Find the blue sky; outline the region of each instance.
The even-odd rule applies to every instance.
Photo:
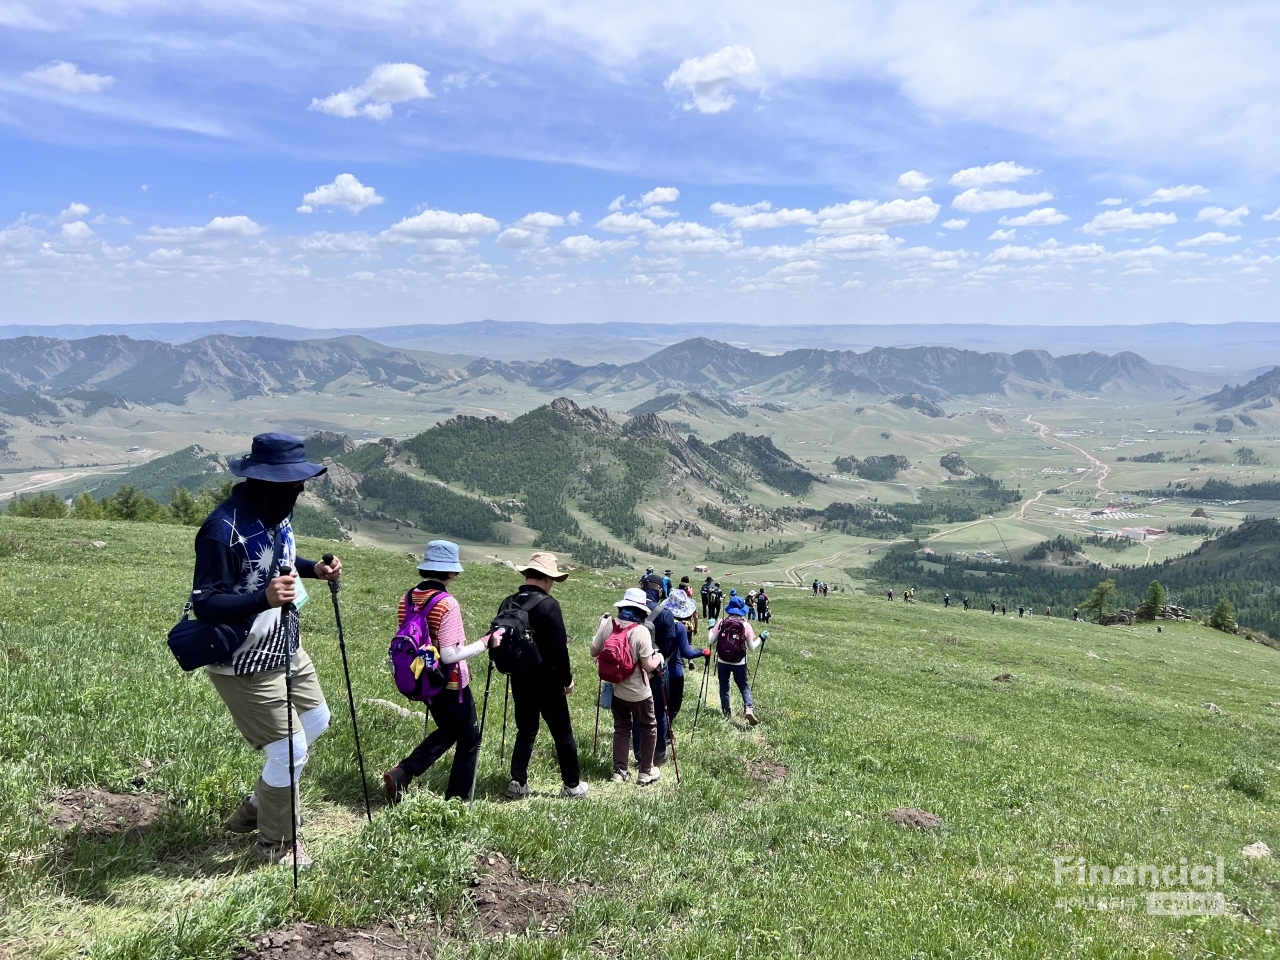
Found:
[[[0,323],[255,319],[327,326],[480,319],[807,322],[984,321],[1104,323],[1273,319],[1280,239],[1279,9],[1275,4],[1101,3],[940,3],[564,2],[185,2],[105,0],[37,4],[0,0]]]

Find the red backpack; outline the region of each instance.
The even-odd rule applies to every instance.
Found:
[[[629,638],[630,632],[640,624],[619,620],[615,617],[610,635],[605,641],[597,660],[599,677],[603,681],[616,684],[626,681],[636,669],[636,662]]]

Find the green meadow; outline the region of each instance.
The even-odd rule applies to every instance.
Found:
[[[1280,729],[1280,660],[1277,651],[1189,623],[1107,628],[1040,617],[1029,620],[841,594],[820,601],[800,591],[777,590],[771,636],[754,682],[760,727],[705,711],[691,739],[699,669],[676,727],[682,784],[669,764],[655,788],[608,784],[609,717],[602,718],[600,757],[592,758],[595,680],[586,642],[617,593],[602,575],[580,571],[558,589],[572,637],[579,687],[571,699],[590,797],[563,802],[552,750],[544,730],[530,771],[534,797],[514,804],[501,798],[508,776],[499,758],[503,687],[495,674],[475,804],[441,801],[448,757],[394,810],[380,805],[380,774],[421,738],[422,720],[367,701],[400,701],[384,667],[396,599],[416,581],[406,553],[344,545],[343,614],[371,790],[377,788],[373,825],[365,822],[330,599],[317,588],[303,611],[304,645],[316,661],[334,716],[303,778],[304,833],[316,862],[294,897],[287,867],[258,867],[246,857],[251,840],[222,833],[219,824],[256,780],[262,760],[243,744],[206,677],[182,674],[163,643],[190,586],[192,529],[140,524],[0,519],[0,957],[230,958],[261,933],[303,920],[345,928],[392,924],[440,957],[1226,958],[1280,956],[1280,866],[1274,858],[1244,859],[1241,848],[1261,840],[1280,852],[1275,746]],[[573,889],[571,911],[552,927],[486,939],[465,924],[474,863],[497,850],[530,878]],[[1223,916],[1149,916],[1142,887],[1079,886],[1074,868],[1055,882],[1055,859],[1075,865],[1223,865]],[[159,813],[148,829],[109,836],[51,825],[60,796],[89,786],[149,800]],[[504,566],[474,564],[457,583],[470,637],[478,634],[517,578]],[[887,812],[908,806],[935,813],[944,823],[926,831],[893,823]],[[303,540],[303,553],[316,557],[331,544]],[[1102,911],[1088,897],[1120,898]],[[472,681],[482,699],[483,663]]]

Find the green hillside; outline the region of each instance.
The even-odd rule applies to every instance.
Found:
[[[110,485],[112,492],[120,486],[132,486],[140,493],[162,503],[168,503],[175,488],[183,488],[193,492],[216,486],[231,478],[225,456],[198,445],[192,445],[173,453],[157,458],[132,469],[120,477],[112,478]]]
[[[676,725],[682,785],[668,765],[657,788],[608,785],[608,763],[591,757],[594,685],[584,640],[618,591],[581,572],[557,589],[565,607],[579,683],[571,703],[591,796],[577,803],[558,800],[554,755],[544,733],[534,754],[529,801],[500,801],[507,775],[498,755],[502,688],[491,705],[474,806],[440,801],[448,763],[432,771],[409,801],[364,823],[329,602],[318,593],[304,611],[304,634],[335,712],[332,729],[317,746],[304,781],[305,832],[317,862],[293,900],[287,868],[254,869],[245,856],[250,841],[224,835],[217,825],[258,776],[261,759],[243,745],[208,681],[180,673],[162,644],[190,582],[190,530],[155,525],[0,519],[0,957],[229,958],[258,934],[302,919],[347,929],[341,936],[365,950],[356,929],[389,922],[435,957],[1183,958],[1276,956],[1280,949],[1280,861],[1243,859],[1241,848],[1260,840],[1278,849],[1274,762],[1280,653],[1191,623],[1114,629],[1039,618],[1032,622],[861,597],[816,598],[775,590],[773,634],[754,682],[761,725],[752,729],[705,711],[691,742],[694,691]],[[398,760],[421,735],[422,722],[367,702],[397,699],[384,670],[394,602],[415,576],[404,554],[347,547],[343,609],[367,763],[374,774]],[[1214,864],[1223,857],[1225,917],[1148,916],[1140,889],[1055,884],[1054,857],[1095,864]],[[523,881],[562,889],[568,912],[540,927],[484,940],[467,921],[473,863],[482,873],[497,852],[518,864]],[[60,792],[94,786],[151,803],[158,819],[138,835],[62,833],[48,825]],[[506,567],[471,567],[456,586],[473,637],[515,580]],[[1063,909],[1058,900],[1102,894],[1133,896],[1138,909]],[[909,806],[935,813],[945,825],[929,832],[893,825],[885,813]]]

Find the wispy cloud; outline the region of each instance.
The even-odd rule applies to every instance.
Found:
[[[958,171],[948,181],[950,185],[963,188],[978,187],[993,183],[1005,183],[1014,182],[1037,173],[1038,171],[1024,167],[1012,161],[1004,161],[980,167],[971,167]]]
[[[98,93],[115,83],[114,76],[82,72],[76,64],[60,60],[52,62],[23,74],[25,78],[68,93],[78,94],[85,93]]]
[[[1156,189],[1151,195],[1139,202],[1140,206],[1147,206],[1158,203],[1166,203],[1187,200],[1203,195],[1209,192],[1204,186],[1182,184],[1174,187]]]
[[[1109,210],[1098,214],[1081,228],[1086,233],[1100,235],[1136,230],[1152,229],[1177,223],[1177,214],[1160,212],[1136,213],[1131,207],[1118,210]]]
[[[986,191],[971,187],[955,197],[952,202],[953,208],[970,213],[984,213],[1004,209],[1032,206],[1055,198],[1051,192],[1045,191],[1033,194],[1024,194],[1011,189]]]

